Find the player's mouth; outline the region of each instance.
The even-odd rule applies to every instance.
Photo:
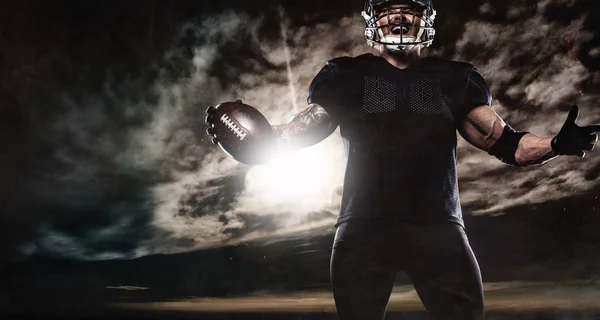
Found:
[[[391,33],[395,35],[401,35],[399,34],[406,35],[410,32],[408,31],[410,31],[408,27],[404,26],[396,26],[391,29]]]

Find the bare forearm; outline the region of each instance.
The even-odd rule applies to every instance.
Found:
[[[301,130],[293,120],[288,123],[279,125],[272,125],[272,128],[277,138],[277,149],[278,153],[283,153],[291,151],[297,148],[293,147],[299,144],[293,140],[295,136],[296,138]]]
[[[542,164],[560,155],[570,155],[584,157],[586,152],[592,150],[598,139],[596,132],[600,132],[600,124],[581,127],[575,124],[579,111],[578,104],[572,107],[566,120],[558,134],[554,136],[542,137],[526,132],[518,132],[508,126],[489,106],[485,105],[474,108],[460,124],[458,129],[465,139],[475,146],[497,157],[504,162],[512,165],[525,166]]]
[[[556,157],[558,155],[551,149],[551,142],[554,136],[542,137],[530,133],[525,134],[519,142],[515,155],[515,159],[520,166],[540,165]]]
[[[337,126],[323,108],[316,104],[311,104],[304,110],[294,116],[288,123],[280,125],[272,125],[273,130],[277,138],[277,148],[279,152],[287,152],[295,150],[315,144],[321,141],[331,134],[335,130]]]

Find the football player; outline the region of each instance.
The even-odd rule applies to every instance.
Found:
[[[558,135],[545,137],[511,128],[490,108],[492,97],[488,86],[476,68],[468,63],[421,57],[421,50],[431,44],[435,37],[434,21],[436,13],[430,0],[367,0],[362,15],[366,22],[366,41],[379,53],[330,59],[315,77],[308,90],[308,106],[287,124],[271,126],[278,137],[278,149],[283,152],[295,150],[318,143],[334,132],[339,125],[347,155],[347,162],[341,206],[332,253],[330,270],[334,298],[340,319],[383,319],[397,272],[402,270],[409,276],[424,306],[435,319],[484,319],[484,300],[480,270],[465,233],[460,204],[456,170],[457,156],[457,131],[471,144],[510,165],[525,166],[542,164],[560,155],[583,156],[595,146],[600,125],[581,127],[575,124],[579,106],[573,106]]]

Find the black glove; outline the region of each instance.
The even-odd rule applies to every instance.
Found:
[[[205,123],[207,127],[206,132],[211,138],[211,142],[214,144],[218,144],[218,142],[217,133],[215,129],[216,113],[216,108],[212,106],[209,106],[206,110],[206,114]],[[238,103],[242,103],[242,100],[239,99],[234,102]]]
[[[559,155],[575,155],[583,158],[586,152],[593,149],[598,137],[595,133],[600,131],[600,125],[594,125],[581,127],[575,124],[577,118],[579,113],[579,107],[576,103],[571,109],[566,120],[558,134],[552,139],[551,146],[554,152]]]

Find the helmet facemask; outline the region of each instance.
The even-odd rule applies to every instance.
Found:
[[[433,26],[435,15],[435,10],[433,10],[430,1],[420,1],[416,0],[410,1],[367,0],[362,15],[366,23],[365,37],[366,35],[368,45],[380,50],[385,46],[389,50],[393,52],[407,52],[418,46],[428,47],[432,43],[435,33]],[[391,15],[399,15],[401,18],[397,21],[392,21]],[[404,17],[408,13],[412,15],[412,19],[408,20]],[[383,32],[383,29],[389,29],[388,35]],[[409,30],[413,30],[412,35],[407,34]],[[384,22],[380,24],[382,17]]]

